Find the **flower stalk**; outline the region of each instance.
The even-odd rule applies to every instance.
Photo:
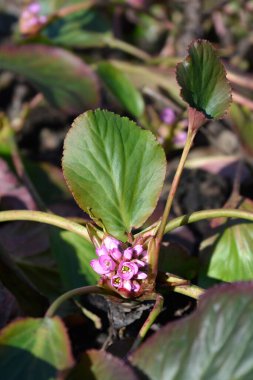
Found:
[[[160,247],[165,230],[167,221],[171,210],[173,201],[180,181],[185,164],[193,142],[196,134],[201,125],[203,124],[206,119],[205,115],[193,108],[189,107],[188,114],[188,130],[186,142],[174,177],[171,186],[168,196],[163,215],[161,221],[154,239],[153,249],[149,252],[152,272],[155,278],[158,270],[158,262]]]
[[[154,322],[161,312],[163,307],[164,299],[162,295],[158,293],[155,297],[155,304],[148,317],[141,328],[135,341],[129,353],[130,356],[132,352],[137,349],[140,344],[145,337],[148,331]]]
[[[99,294],[104,295],[106,294],[110,296],[111,292],[98,286],[84,286],[86,287],[82,287],[71,290],[63,294],[54,301],[48,309],[45,315],[45,317],[52,318],[61,305],[68,300],[74,297],[75,297],[87,294]]]

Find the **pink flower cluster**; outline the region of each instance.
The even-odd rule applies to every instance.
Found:
[[[31,2],[23,11],[21,15],[20,21],[20,25],[21,33],[25,34],[29,33],[34,32],[40,29],[41,26],[47,22],[47,17],[43,15],[39,14],[41,13],[41,5],[37,2]]]
[[[91,260],[90,264],[94,271],[101,275],[102,281],[110,284],[111,286],[119,291],[123,291],[127,293],[137,294],[141,288],[141,281],[147,279],[147,253],[141,244],[137,244],[128,248],[124,248],[123,243],[112,237],[108,236],[104,238],[102,245],[95,250],[99,258]]]

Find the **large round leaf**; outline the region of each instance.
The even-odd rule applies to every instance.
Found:
[[[53,318],[38,319],[28,318],[14,322],[6,327],[0,334],[0,371],[2,379],[15,380],[19,379],[32,380],[53,380],[59,379],[60,372],[72,367],[74,362],[71,352],[69,339],[64,326],[59,317]]]
[[[140,129],[137,125],[126,118],[119,116],[107,111],[98,110],[93,112],[89,111],[76,119],[65,140],[65,147],[63,161],[63,171],[68,184],[78,204],[96,220],[102,223],[107,232],[122,240],[126,240],[126,233],[131,231],[132,227],[140,227],[155,208],[164,180],[166,165],[164,152],[151,133]]]
[[[109,63],[105,62],[101,62],[98,66],[97,71],[99,75],[107,87],[121,104],[134,116],[139,117],[143,113],[144,109],[144,101],[140,93],[134,86],[125,74],[119,69],[113,65]]]
[[[181,94],[184,100],[193,108],[204,113],[207,118],[219,118],[223,116],[230,104],[231,100],[231,89],[226,77],[226,73],[223,65],[219,59],[211,44],[207,41],[203,40],[197,40],[189,46],[189,55],[182,62],[178,64],[176,72],[177,76],[177,80],[181,88]]]
[[[0,69],[8,70],[23,76],[33,84],[37,89],[43,93],[46,98],[52,105],[70,113],[79,113],[85,108],[95,107],[98,103],[98,90],[96,76],[88,66],[78,57],[69,52],[59,48],[33,44],[31,45],[17,46],[7,45],[0,47]]]
[[[253,376],[253,362],[252,358],[253,342],[253,283],[236,283],[238,284],[217,286],[210,290],[200,301],[198,309],[190,316],[178,322],[170,323],[143,344],[134,354],[131,361],[138,369],[146,375],[145,379],[150,380],[245,380],[251,380]]]

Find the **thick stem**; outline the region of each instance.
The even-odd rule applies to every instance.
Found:
[[[170,190],[167,200],[165,208],[160,225],[158,229],[157,236],[158,243],[160,243],[163,237],[166,225],[171,209],[172,205],[179,183],[185,164],[187,158],[195,136],[196,132],[195,130],[189,129],[188,132],[187,140],[183,150],[181,158],[174,177]]]
[[[248,212],[234,209],[216,209],[212,210],[206,210],[194,212],[190,214],[183,215],[168,222],[165,229],[165,233],[167,233],[181,226],[192,223],[197,222],[202,220],[218,218],[224,217],[225,218],[231,218],[244,219],[253,222],[253,213]]]
[[[142,341],[146,335],[148,331],[162,310],[163,306],[164,300],[163,296],[161,294],[157,294],[156,297],[156,301],[154,306],[140,330],[136,339],[129,353],[130,354],[137,348]]]
[[[48,309],[45,315],[45,317],[51,318],[56,312],[59,307],[66,301],[74,297],[94,293],[103,295],[104,294],[110,294],[108,291],[98,286],[84,286],[86,287],[77,288],[69,291],[65,293],[56,299],[51,305]]]
[[[153,247],[149,252],[149,261],[151,268],[153,276],[156,277],[158,269],[158,263],[160,247],[165,230],[166,225],[172,206],[173,201],[180,181],[185,164],[195,136],[197,132],[200,127],[206,120],[206,116],[201,112],[193,108],[189,107],[188,112],[188,133],[186,142],[174,177],[171,186],[165,207],[161,222],[159,226],[156,234],[154,238],[155,242],[154,242]]]
[[[49,224],[58,227],[72,232],[86,239],[86,240],[90,240],[87,230],[85,227],[72,221],[57,215],[47,213],[38,211],[18,210],[13,210],[9,211],[4,211],[0,212],[0,222],[14,221],[19,220],[31,221]]]
[[[197,299],[203,294],[204,294],[205,290],[201,288],[194,285],[179,285],[172,288],[172,290],[173,292],[182,294],[192,298]]]

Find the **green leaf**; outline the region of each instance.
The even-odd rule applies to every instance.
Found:
[[[64,325],[58,317],[53,318],[37,319],[29,318],[20,320],[12,323],[2,330],[0,337],[0,371],[2,379],[15,380],[19,379],[32,380],[44,380],[48,379],[53,380],[59,379],[60,373],[72,367],[74,362],[71,352],[70,343]]]
[[[253,228],[253,224],[242,220],[234,220],[221,226],[221,231],[202,243],[201,247],[202,267],[208,276],[209,277],[228,282],[253,279],[253,254],[252,250]],[[241,210],[252,212],[253,208],[253,202],[246,199],[240,207]]]
[[[68,378],[68,380],[92,379],[101,380],[113,380],[117,379],[132,380],[137,380],[137,378],[132,370],[124,361],[119,359],[104,351],[90,350],[82,355],[80,363],[75,367]]]
[[[94,9],[88,9],[76,12],[70,14],[64,18],[56,19],[41,31],[41,36],[50,40],[50,42],[58,46],[73,48],[82,48],[103,47],[107,45],[106,40],[111,34],[110,29],[110,25],[104,13]]]
[[[144,101],[140,93],[134,86],[132,83],[122,71],[109,63],[103,62],[98,65],[97,70],[98,74],[108,88],[125,109],[129,111],[133,116],[137,117],[141,116],[144,110]]]
[[[171,71],[159,70],[157,68],[147,66],[129,62],[116,60],[111,60],[111,63],[116,67],[123,71],[135,86],[139,89],[141,89],[148,85],[152,89],[159,92],[159,89],[162,89],[174,102],[184,108],[185,104],[180,96],[180,92],[179,87],[176,80],[175,75],[172,75]]]
[[[71,53],[59,48],[52,47],[34,44],[19,46],[5,45],[0,48],[0,69],[4,69],[23,76],[33,84],[45,97],[53,106],[60,108],[64,111],[70,113],[79,113],[85,108],[95,107],[98,103],[98,90],[96,76],[88,66],[79,58]]]
[[[207,118],[221,118],[227,110],[231,102],[231,89],[226,77],[225,69],[212,46],[208,41],[202,40],[197,40],[189,46],[189,54],[184,61],[178,64],[176,72],[178,84],[180,85],[182,98],[189,104],[189,106],[205,114]]]
[[[52,253],[56,260],[59,270],[63,285],[65,291],[82,286],[93,285],[97,283],[99,276],[94,271],[89,264],[92,259],[97,258],[94,247],[90,242],[68,231],[59,230],[54,228],[55,229],[50,229],[51,247]]]
[[[164,151],[150,132],[142,130],[133,122],[128,119],[103,110],[87,111],[76,119],[65,140],[65,149],[63,159],[63,171],[68,184],[79,206],[90,214],[96,221],[100,220],[107,232],[125,242],[127,233],[134,227],[140,227],[154,210],[163,184],[166,166]]]
[[[253,339],[253,283],[236,283],[238,284],[217,286],[206,292],[205,296],[201,298],[198,308],[194,313],[178,322],[171,323],[164,327],[143,344],[132,356],[131,361],[141,372],[146,375],[145,380],[219,380],[251,380],[253,376],[253,363],[252,359]]]

